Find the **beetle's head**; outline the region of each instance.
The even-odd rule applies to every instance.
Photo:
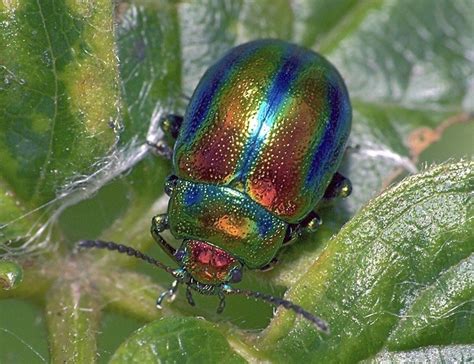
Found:
[[[185,239],[181,247],[177,251],[175,255],[176,258],[186,272],[191,276],[193,280],[204,285],[216,285],[239,282],[242,278],[242,264],[234,257],[226,251],[211,244],[204,241],[188,239]]]

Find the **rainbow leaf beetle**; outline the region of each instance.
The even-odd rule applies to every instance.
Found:
[[[119,251],[143,259],[168,271],[176,279],[169,290],[160,295],[157,301],[159,308],[164,298],[174,296],[179,284],[185,284],[188,302],[194,306],[191,289],[204,294],[214,294],[220,297],[218,312],[223,312],[226,294],[239,294],[263,300],[294,311],[312,322],[322,331],[329,330],[325,322],[292,302],[261,293],[233,288],[232,284],[241,281],[243,268],[264,270],[271,267],[279,250],[306,230],[314,231],[321,222],[314,209],[320,200],[348,196],[352,190],[349,180],[337,172],[345,149],[351,126],[352,111],[346,86],[338,71],[324,58],[311,50],[280,40],[268,39],[249,42],[233,48],[204,73],[191,98],[184,117],[170,115],[162,120],[162,129],[176,140],[173,150],[164,143],[153,146],[163,155],[172,156],[174,173],[167,179],[165,190],[170,197],[167,213],[155,216],[152,220],[151,232],[158,245],[180,266],[175,270],[129,247],[111,242],[83,241],[80,246],[86,248],[102,248]],[[167,228],[176,239],[182,239],[181,245],[177,250],[160,235]]]

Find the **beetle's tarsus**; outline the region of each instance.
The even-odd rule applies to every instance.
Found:
[[[168,196],[171,196],[172,193],[177,184],[178,180],[178,177],[175,175],[171,175],[167,177],[164,188],[165,192]]]
[[[146,143],[152,150],[157,156],[163,157],[171,161],[173,153],[173,150],[165,141],[161,140],[154,142],[147,140]]]
[[[167,291],[166,291],[162,293],[161,293],[157,299],[156,302],[156,307],[161,310],[162,308],[162,303],[167,294]]]
[[[316,231],[322,223],[322,219],[320,217],[315,211],[311,211],[300,224],[302,230],[311,233]]]
[[[195,306],[195,302],[192,296],[192,292],[189,286],[187,286],[186,289],[186,297],[188,302],[191,306]]]
[[[183,121],[183,117],[177,115],[171,114],[167,114],[160,119],[159,123],[166,137],[157,141],[151,141],[147,140],[146,144],[151,147],[154,153],[159,156],[171,160],[173,156],[173,149],[168,142],[172,143],[176,139],[179,134],[180,127]]]
[[[172,302],[176,299],[176,294],[179,284],[178,280],[174,280],[169,289],[160,294],[156,302],[156,306],[158,309],[162,309],[162,304],[164,300],[164,299],[168,297],[168,302]]]
[[[298,224],[292,224],[288,225],[288,229],[285,237],[283,242],[283,246],[291,245],[297,239],[305,232],[309,232],[311,233],[316,231],[322,223],[322,220],[316,212],[312,211]]]
[[[181,126],[183,121],[183,117],[179,115],[172,114],[168,114],[164,116],[163,116],[160,121],[160,125],[165,134],[170,137],[174,139],[178,137]]]
[[[333,177],[324,194],[324,199],[343,198],[348,197],[352,191],[352,185],[349,179],[344,176],[338,172],[336,172]]]
[[[219,315],[220,314],[224,311],[225,305],[225,296],[222,292],[218,294],[219,300],[220,298],[219,304],[216,311]]]
[[[154,216],[152,220],[152,230],[156,231],[156,232],[160,233],[169,228],[168,219],[168,218],[167,214],[160,214],[155,216]]]

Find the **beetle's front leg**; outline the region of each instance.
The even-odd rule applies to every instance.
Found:
[[[223,292],[220,292],[218,295],[220,301],[216,312],[219,314],[220,314],[224,311],[225,305],[225,296]]]
[[[151,233],[154,239],[160,246],[172,259],[176,261],[175,252],[176,254],[176,249],[169,244],[161,235],[160,233],[169,228],[168,222],[168,218],[167,214],[161,214],[154,217],[153,216],[151,228]]]
[[[176,279],[171,285],[169,289],[162,293],[161,293],[156,302],[156,307],[161,310],[163,300],[167,297],[169,297],[169,300],[172,301],[175,299],[179,283]]]
[[[330,199],[338,197],[343,198],[348,197],[352,190],[352,185],[349,179],[344,176],[338,172],[336,172],[333,177],[324,194],[324,199]]]
[[[165,134],[165,138],[156,142],[147,141],[148,145],[153,148],[154,152],[158,155],[166,158],[171,159],[173,154],[173,150],[171,146],[166,142],[166,139],[172,139],[171,144],[177,137],[183,121],[183,118],[184,117],[172,114],[168,114],[160,119],[159,123],[161,128]]]
[[[192,296],[191,287],[190,289],[189,284],[186,288],[186,297],[188,302],[191,306],[195,306],[195,302]]]

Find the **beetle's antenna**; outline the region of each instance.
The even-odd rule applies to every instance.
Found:
[[[315,316],[300,306],[293,303],[293,302],[280,298],[254,291],[244,290],[227,287],[223,290],[227,294],[236,294],[245,296],[249,298],[259,299],[267,302],[277,307],[282,306],[287,309],[293,311],[297,314],[303,317],[311,322],[315,325],[317,329],[324,333],[329,334],[329,327],[327,323],[319,317]]]
[[[111,242],[107,242],[99,240],[85,240],[78,243],[78,248],[85,248],[90,249],[94,248],[99,249],[105,249],[129,255],[139,259],[143,260],[148,263],[156,266],[164,270],[174,276],[176,276],[174,269],[147,255],[133,248],[124,245]]]

